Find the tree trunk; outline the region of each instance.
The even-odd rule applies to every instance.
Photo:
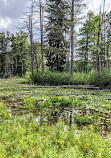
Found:
[[[109,72],[109,45],[108,43],[107,50],[106,54],[107,58],[106,62],[107,72]]]
[[[100,63],[100,38],[101,26],[100,21],[99,19],[98,32],[98,38],[97,45],[97,49],[96,62],[96,70],[99,77],[100,75],[101,70]]]
[[[40,25],[41,39],[41,49],[42,63],[42,73],[44,73],[44,61],[43,48],[43,9],[42,5],[41,0],[39,0],[40,8]]]
[[[34,55],[36,66],[36,71],[38,74],[38,62],[36,54],[36,49],[34,43],[33,44],[33,49]]]
[[[89,43],[88,38],[89,38],[87,34],[86,44],[86,48],[85,57],[85,71],[86,75],[88,71],[87,69],[88,61],[88,43],[89,45],[88,41]]]
[[[31,65],[32,77],[31,76],[32,86],[34,83],[34,65],[33,60],[34,62],[33,58],[34,60],[33,55],[33,41],[32,37],[33,39],[32,28],[32,15],[29,15],[29,25],[30,39],[30,49],[31,61]]]
[[[74,0],[72,0],[72,4],[71,15],[71,23],[72,21],[71,28],[71,74],[73,77],[73,73],[74,59]]]

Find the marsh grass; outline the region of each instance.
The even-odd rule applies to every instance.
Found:
[[[13,158],[17,158],[21,157],[26,158],[32,157],[47,158],[66,158],[64,157],[73,158],[71,157],[78,158],[78,157],[85,158],[95,158],[99,158],[101,157],[110,158],[111,150],[111,135],[109,135],[105,138],[104,139],[100,136],[98,132],[96,132],[93,126],[88,126],[90,127],[85,128],[77,134],[76,131],[77,129],[75,125],[72,125],[72,127],[66,126],[60,119],[57,124],[49,126],[46,124],[40,126],[40,124],[34,123],[34,118],[32,114],[28,118],[26,117],[11,117],[8,113],[8,111],[4,108],[3,104],[0,104],[0,143],[0,158],[6,157]]]
[[[0,158],[6,158],[4,157],[14,158],[18,158],[22,157],[27,158],[33,157],[44,158],[66,158],[64,157],[73,158],[79,158],[111,158],[111,136],[110,132],[104,139],[99,133],[96,124],[99,118],[97,114],[93,115],[92,118],[94,126],[92,125],[85,127],[77,133],[77,128],[74,124],[71,127],[60,121],[57,123],[49,125],[47,122],[41,123],[37,123],[33,114],[32,113],[29,117],[25,116],[11,116],[6,107],[5,108],[2,102],[0,105]],[[25,105],[27,109],[35,108],[35,101],[40,100],[44,100],[40,103],[43,111],[46,107],[44,106],[52,108],[54,105],[58,110],[60,106],[61,107],[75,107],[92,109],[95,111],[99,112],[103,114],[110,115],[111,108],[110,107],[111,101],[109,100],[111,96],[110,91],[83,90],[79,89],[80,90],[74,89],[59,89],[49,88],[51,89],[42,88],[40,89],[36,87],[30,89],[30,85],[24,84],[21,85],[22,79],[12,79],[7,79],[0,80],[0,99],[8,103],[6,104],[13,104],[17,101],[23,100],[22,105],[25,98]],[[109,117],[109,126],[109,130],[111,127],[111,122]],[[86,117],[84,120],[87,121]]]

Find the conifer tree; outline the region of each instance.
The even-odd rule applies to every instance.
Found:
[[[67,28],[66,24],[67,18],[66,19],[67,11],[67,2],[64,0],[47,0],[47,16],[48,22],[46,27],[47,39],[48,47],[46,55],[47,61],[47,66],[48,66],[50,70],[63,71],[64,67],[63,67],[66,62],[66,56],[68,45],[66,38],[66,35],[65,37],[68,28]]]

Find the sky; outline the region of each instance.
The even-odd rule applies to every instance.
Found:
[[[0,0],[0,32],[7,31],[7,30],[11,32],[12,33],[14,33],[19,30],[17,29],[20,23],[22,16],[23,18],[24,13],[26,10],[27,3],[26,0]],[[95,12],[96,13],[98,13],[100,9],[100,5],[104,3],[102,2],[105,0],[84,0],[87,5],[87,10],[84,11],[87,12],[89,10],[91,10]],[[108,8],[111,3],[111,0],[106,0],[106,5],[105,10],[106,10],[110,11],[111,9],[111,5],[109,9]]]
[[[14,32],[18,29],[16,29],[18,26],[18,24],[23,15],[23,13],[26,9],[26,0],[0,0],[0,32],[6,31],[8,30],[13,33]]]

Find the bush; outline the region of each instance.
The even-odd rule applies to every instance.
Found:
[[[74,73],[73,77],[70,78],[70,84],[73,85],[84,85],[88,83],[87,79],[88,75],[84,73],[82,73],[76,72],[78,73]]]
[[[34,82],[35,84],[50,85],[66,85],[70,84],[70,80],[71,76],[70,74],[65,72],[61,73],[55,72],[46,71],[43,75],[41,72],[36,73],[35,71],[34,76]]]
[[[4,74],[3,78],[4,77],[5,78],[9,78],[11,76],[8,74]]]
[[[70,74],[71,73],[61,72],[63,73],[55,72],[46,71],[43,75],[41,72],[36,73],[35,71],[34,76],[34,82],[35,84],[50,85],[56,85],[54,86],[61,85],[72,85],[77,84],[75,85],[79,84],[83,84],[81,85],[87,84],[87,80],[86,77],[87,79],[87,74],[83,73],[74,73],[74,74],[73,78]]]
[[[0,77],[3,77],[5,75],[2,71],[0,74]]]
[[[106,68],[104,68],[100,75],[101,76],[98,76],[95,70],[91,70],[88,75],[88,84],[90,85],[94,85],[102,87],[100,88],[111,86],[111,71],[108,73]]]
[[[99,79],[97,74],[95,70],[94,69],[90,71],[88,75],[88,84],[91,85],[97,85],[98,87],[99,83]]]
[[[100,76],[99,83],[100,86],[103,87],[111,86],[111,71],[108,73],[106,68],[104,68]]]
[[[77,72],[76,74],[75,71],[73,76],[69,75],[71,74],[66,72],[59,73],[61,72],[56,72],[46,71],[43,75],[42,72],[37,72],[39,73],[34,72],[34,83],[40,85],[51,85],[55,86],[62,85],[86,85],[86,84],[90,85],[94,85],[102,87],[106,87],[111,86],[111,71],[108,73],[106,69],[103,69],[103,70],[100,75],[99,77],[97,73],[93,68],[88,74]],[[25,77],[30,84],[31,81],[31,73],[29,72],[27,72],[25,76]]]
[[[43,75],[42,72],[39,71],[38,73],[34,72],[34,83],[39,85],[40,84],[44,85]],[[30,78],[31,78],[31,77],[30,76]]]
[[[31,72],[26,72],[25,74],[25,78],[28,83],[31,83]]]
[[[5,73],[1,72],[0,74],[0,78],[7,78],[11,76],[7,73]]]

